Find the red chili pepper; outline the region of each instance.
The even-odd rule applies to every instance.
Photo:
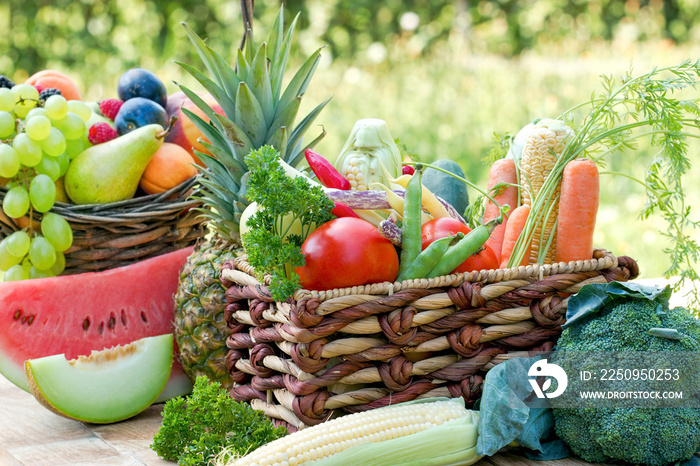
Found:
[[[403,167],[402,165],[402,174],[404,174],[413,175],[415,172],[415,170],[413,166],[408,165],[404,165]]]
[[[319,180],[325,187],[343,190],[350,190],[351,186],[349,181],[338,172],[329,161],[319,154],[310,149],[306,149],[304,154],[310,167]]]
[[[350,207],[345,204],[336,201],[332,212],[335,216],[339,218],[344,217],[353,217],[360,218]]]

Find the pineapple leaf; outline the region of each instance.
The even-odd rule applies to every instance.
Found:
[[[254,148],[253,144],[254,144],[242,128],[225,116],[216,114],[215,117],[219,125],[222,136],[229,142],[229,146],[233,152],[237,155],[237,159],[240,161]],[[246,84],[240,84],[243,86]]]
[[[210,171],[204,171],[200,181],[201,185],[207,189],[202,192],[209,193],[214,193],[217,197],[229,202],[234,195],[240,188],[230,177],[222,176],[221,172],[217,173],[217,169],[210,169]]]
[[[247,63],[251,63],[253,59],[254,51],[258,48],[255,46],[255,42],[253,33],[252,24],[246,26],[247,30],[247,34],[245,38],[245,43],[243,44],[242,51],[239,47],[239,51],[241,51]]]
[[[278,110],[285,107],[293,100],[303,95],[314,72],[320,60],[320,53],[321,47],[315,51],[297,71],[282,95],[278,105]]]
[[[254,147],[259,147],[263,145],[266,131],[265,120],[260,104],[256,99],[248,85],[242,82],[239,86],[236,98],[235,120],[239,122],[239,126],[250,139]]]
[[[314,147],[325,137],[326,133],[325,128],[322,127],[322,132],[312,141],[303,148],[299,150],[293,150],[288,162],[291,166],[295,166],[299,164],[304,158],[304,153],[306,149],[310,149]]]
[[[221,212],[228,212],[230,209],[229,205],[232,201],[232,196],[231,192],[219,189],[217,189],[215,183],[207,182],[202,184],[207,187],[207,191],[203,191],[202,196],[202,200],[208,207],[213,208],[213,212],[215,211],[217,216],[221,216]],[[223,195],[228,195],[228,197],[220,197]]]
[[[269,70],[267,64],[267,44],[263,43],[257,53],[251,66],[251,73],[248,83],[254,95],[261,106],[265,120],[265,127],[269,126],[272,122],[275,110],[270,80]]]
[[[206,116],[211,120],[211,119],[215,113],[213,109],[200,97],[200,95],[183,85],[176,82],[175,83],[192,102],[205,113]]]
[[[244,82],[247,82],[250,71],[250,62],[246,58],[242,51],[238,48],[237,55],[236,68],[237,74],[240,80]],[[246,50],[250,46],[246,43]]]
[[[223,153],[225,150],[212,145],[205,141],[201,141],[201,144],[210,152],[208,153],[196,151],[197,154],[206,166],[217,162],[225,166],[233,176],[231,176],[232,182],[237,185],[236,181],[248,168],[239,166],[239,162],[228,153]],[[215,162],[209,159],[217,160]]]
[[[219,104],[227,115],[232,115],[235,108],[235,103],[225,90],[205,75],[195,68],[179,61],[174,61],[191,74],[211,95]],[[206,103],[203,104],[209,107]]]
[[[276,131],[281,127],[292,128],[301,103],[301,97],[300,97],[290,102],[278,115],[269,127],[266,137],[269,140]]]
[[[230,65],[215,51],[211,50],[212,55],[217,64],[223,78],[223,82],[218,83],[222,89],[224,89],[231,99],[234,99],[238,85],[241,80]]]
[[[181,22],[190,40],[193,44],[197,52],[208,71],[218,83],[225,82],[224,77],[217,62],[214,58],[212,51],[198,35],[184,22]]]
[[[279,152],[279,157],[283,160],[285,160],[286,152],[288,141],[288,131],[287,126],[278,126],[276,131],[268,138],[267,144],[271,146]]]
[[[208,123],[198,115],[194,113],[187,109],[183,108],[182,111],[195,125],[211,143],[225,146],[228,144],[220,132],[215,129],[210,123]]]
[[[330,101],[330,97],[323,102],[305,116],[303,120],[293,129],[288,142],[291,147],[296,148],[301,142],[302,137],[308,129],[325,105]],[[292,158],[296,158],[296,151],[293,151],[293,154],[287,154]]]
[[[223,148],[214,145],[202,140],[200,143],[210,152],[213,157],[219,161],[229,169],[234,179],[238,179],[247,169],[237,157],[229,151]]]
[[[274,49],[275,53],[271,60],[271,73],[272,87],[275,94],[274,97],[277,102],[280,98],[284,75],[287,66],[287,62],[293,40],[294,31],[300,14],[297,14],[288,29],[286,34],[282,40],[283,31],[281,27],[278,30]],[[280,15],[277,19],[282,23],[282,16],[280,11]],[[272,43],[272,36],[269,42]]]

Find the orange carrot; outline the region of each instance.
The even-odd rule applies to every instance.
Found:
[[[599,174],[595,163],[589,159],[576,159],[567,163],[562,174],[561,190],[558,215],[556,262],[565,262],[592,259],[593,239],[599,202]]]
[[[512,210],[510,215],[503,239],[503,243],[501,253],[501,268],[507,267],[508,262],[512,254],[518,238],[523,230],[531,209],[530,205],[522,205]],[[528,241],[528,249],[519,265],[527,265],[529,261],[531,244],[531,241]]]
[[[508,204],[512,210],[505,215],[502,223],[495,228],[486,243],[489,246],[497,253],[500,262],[503,240],[508,220],[510,213],[517,207],[518,193],[516,187],[510,186],[502,190],[493,197],[500,205]],[[493,163],[490,169],[488,183],[488,191],[492,190],[498,183],[503,183],[516,184],[517,180],[515,162],[511,159],[500,159]],[[484,209],[483,224],[501,215],[500,214],[499,207],[490,200]]]

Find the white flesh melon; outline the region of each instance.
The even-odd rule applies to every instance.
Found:
[[[63,354],[44,357],[25,361],[25,368],[30,391],[41,404],[57,414],[80,421],[101,424],[116,422],[135,416],[144,410],[156,400],[168,381],[173,360],[173,334],[165,334],[141,339],[129,344],[99,351],[93,351],[90,356],[81,356],[77,359],[68,361]]]

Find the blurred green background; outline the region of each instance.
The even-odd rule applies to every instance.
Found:
[[[600,75],[621,76],[632,68],[635,73],[700,57],[700,25],[693,20],[700,14],[700,0],[599,0],[595,1],[531,0],[470,1],[390,0],[290,0],[285,2],[288,21],[301,12],[293,65],[319,46],[325,46],[322,63],[313,79],[304,103],[309,108],[331,94],[333,98],[317,121],[329,132],[317,148],[319,152],[334,160],[356,120],[371,117],[386,119],[393,134],[427,162],[446,157],[458,161],[472,181],[485,189],[488,166],[483,161],[493,144],[493,133],[513,134],[536,117],[553,117],[601,90]],[[178,81],[199,90],[197,84],[172,61],[177,60],[202,67],[180,24],[186,22],[225,58],[231,60],[243,34],[238,0],[169,0],[154,2],[139,0],[38,0],[4,0],[0,8],[0,72],[19,82],[43,68],[58,69],[75,79],[87,101],[116,97],[116,82],[123,71],[135,66],[153,70],[173,93]],[[636,185],[619,177],[603,176],[596,245],[639,260],[643,277],[660,277],[669,264],[662,250],[668,245],[658,232],[666,227],[657,217],[641,221],[636,216],[645,204],[645,193]],[[654,153],[644,147],[608,159],[609,167],[641,178]],[[266,36],[280,5],[280,0],[257,0],[255,7],[254,35],[260,40]],[[695,166],[685,181],[691,206],[700,201],[700,174]],[[690,158],[698,161],[698,142],[690,141]]]

